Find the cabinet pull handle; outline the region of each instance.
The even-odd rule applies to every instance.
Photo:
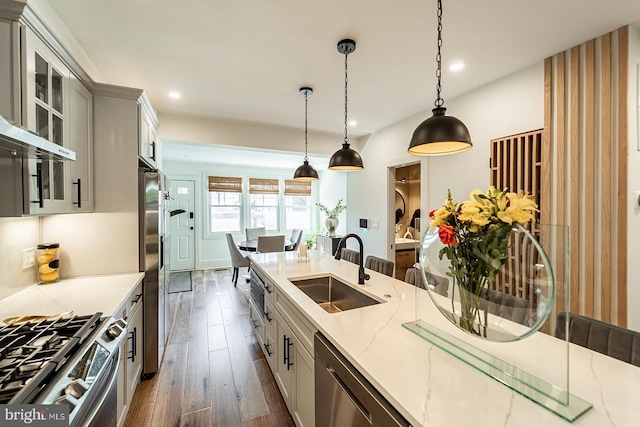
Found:
[[[272,291],[271,288],[267,285],[265,283],[265,289],[269,295],[270,293],[271,295]]]
[[[151,145],[152,150],[151,159],[155,161],[156,159],[156,142],[152,140]]]
[[[131,343],[131,349],[128,353],[127,359],[133,361],[131,362],[135,362],[136,350],[136,329],[134,326],[133,332],[132,330],[129,334],[128,340],[129,338],[132,342]]]
[[[283,335],[283,364],[287,364],[287,343],[289,339],[285,336],[287,335]]]
[[[265,343],[266,344],[263,344],[265,349],[268,354],[269,357],[270,355],[271,357],[272,353],[269,349],[270,345]]]
[[[269,313],[265,311],[265,316],[267,320],[271,323],[272,322],[272,318],[270,317]]]
[[[259,325],[256,320],[253,320],[252,318],[252,322],[254,326],[254,328],[258,328],[259,326]]]
[[[81,180],[82,179],[78,178],[77,182],[73,182],[73,185],[77,185],[77,194],[78,200],[77,202],[73,202],[73,204],[77,205],[78,208],[81,208]]]
[[[38,200],[32,201],[30,202],[33,203],[38,203],[39,207],[42,208],[44,207],[44,192],[43,175],[43,171],[40,167],[40,169],[37,169],[36,175],[32,175],[32,177],[36,177],[37,186],[38,194]]]
[[[134,300],[131,301],[132,304],[134,304],[138,303],[142,296],[142,293],[138,294],[137,294]]]
[[[284,336],[284,357],[283,364],[286,364],[287,368],[289,371],[292,365],[293,367],[293,363],[291,361],[291,347],[294,343],[288,337]]]

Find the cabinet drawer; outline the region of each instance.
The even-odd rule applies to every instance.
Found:
[[[267,298],[265,298],[264,302],[265,320],[264,322],[266,331],[273,336],[275,335],[275,310],[272,301]]]
[[[283,318],[291,328],[293,332],[298,338],[309,354],[313,354],[313,344],[314,334],[317,330],[309,320],[280,292],[276,292],[275,298],[275,307],[277,311]]]
[[[251,299],[249,302],[250,320],[257,338],[261,346],[264,342],[264,331],[265,327],[262,319],[258,313],[259,313],[258,309],[255,307],[254,303]]]
[[[114,314],[114,317],[118,318],[120,317],[125,319],[129,322],[136,312],[141,306],[143,302],[142,293],[142,286],[143,278],[141,280],[124,300],[121,305]],[[103,313],[106,315],[108,313]]]

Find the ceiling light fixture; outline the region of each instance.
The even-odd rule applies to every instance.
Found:
[[[344,126],[344,142],[342,148],[335,152],[332,156],[330,160],[328,169],[342,171],[359,171],[364,169],[361,156],[354,150],[350,148],[347,131],[348,125],[348,55],[354,51],[356,47],[355,41],[348,39],[344,39],[339,42],[337,46],[338,52],[345,55],[345,83]]]
[[[463,62],[457,62],[452,64],[451,64],[449,68],[452,71],[459,71],[463,69],[464,69],[465,65]]]
[[[169,97],[173,99],[180,99],[181,97],[180,93],[173,91],[168,93]]]
[[[436,61],[437,65],[436,75],[437,79],[437,98],[435,102],[435,107],[432,111],[433,115],[418,126],[415,130],[408,149],[409,154],[426,156],[445,155],[466,151],[472,147],[471,137],[467,128],[462,121],[452,116],[445,116],[446,109],[441,94],[441,57],[442,35],[442,1],[437,1],[438,32]]]
[[[312,88],[308,87],[303,87],[298,90],[305,98],[305,155],[303,164],[297,168],[294,174],[294,180],[302,181],[306,181],[306,182],[318,180],[318,174],[316,170],[309,164],[307,152],[308,144],[307,114],[308,110],[308,96],[312,94],[313,92]]]

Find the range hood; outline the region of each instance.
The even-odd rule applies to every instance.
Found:
[[[61,146],[45,139],[25,129],[13,125],[5,121],[0,115],[0,157],[33,158],[60,160],[76,160],[76,153],[69,149]]]

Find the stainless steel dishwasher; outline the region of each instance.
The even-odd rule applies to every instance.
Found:
[[[315,401],[316,427],[363,427],[410,426],[409,422],[402,417],[389,403],[322,334],[316,333],[314,338],[315,360]]]

